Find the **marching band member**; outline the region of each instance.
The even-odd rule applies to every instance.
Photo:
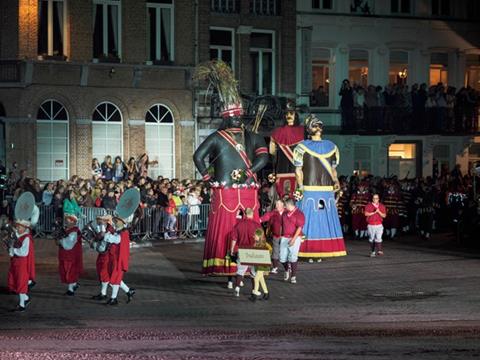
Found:
[[[110,244],[108,252],[108,269],[110,277],[110,285],[112,288],[112,294],[110,300],[105,304],[110,305],[118,305],[117,295],[120,288],[126,292],[127,296],[127,304],[131,301],[136,290],[128,287],[123,281],[124,273],[128,271],[129,264],[130,244],[130,240],[129,231],[126,227],[127,221],[120,217],[116,216],[113,218],[116,231],[116,234],[107,233],[104,240]]]
[[[19,295],[19,304],[12,310],[15,311],[23,312],[31,301],[27,294],[28,290],[28,282],[31,271],[31,267],[34,263],[33,252],[29,250],[32,243],[32,236],[29,229],[30,225],[30,221],[22,220],[16,220],[15,227],[16,240],[8,249],[10,257],[10,266],[8,274],[8,290]]]
[[[93,300],[98,300],[102,301],[107,299],[107,295],[108,285],[110,281],[110,277],[108,267],[108,244],[105,240],[105,234],[115,234],[115,230],[112,224],[112,216],[110,215],[97,216],[96,240],[93,244],[94,250],[98,252],[96,263],[96,269],[98,278],[101,284],[101,289],[99,294],[92,297]]]
[[[368,189],[368,185],[364,182],[361,182],[358,186],[358,188],[356,192],[352,194],[350,201],[350,206],[352,213],[352,229],[355,235],[355,239],[359,240],[362,238],[364,238],[367,233],[367,224],[365,214],[364,216],[365,206],[370,202],[370,194]]]
[[[77,225],[78,218],[72,214],[65,214],[64,218],[65,236],[58,240],[59,249],[58,253],[59,265],[59,272],[62,283],[68,284],[68,288],[65,295],[70,296],[74,296],[78,286],[77,282],[83,270],[83,254],[81,233]]]

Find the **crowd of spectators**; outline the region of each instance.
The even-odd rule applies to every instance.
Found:
[[[463,87],[459,89],[439,83],[429,87],[425,84],[414,84],[410,87],[404,84],[389,85],[385,87],[370,85],[365,88],[355,83],[352,87],[348,79],[344,79],[339,93],[341,97],[342,131],[346,133],[356,133],[360,132],[377,133],[453,134],[458,133],[474,133],[479,131],[479,115],[480,93],[471,87]]]

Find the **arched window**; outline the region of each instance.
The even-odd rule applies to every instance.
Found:
[[[51,181],[68,178],[69,158],[69,119],[68,112],[62,104],[54,100],[46,100],[39,108],[37,114],[37,177],[43,181]]]
[[[115,105],[109,102],[101,102],[95,109],[92,116],[92,149],[93,157],[98,159],[101,164],[106,156],[109,155],[113,158],[117,156],[123,157],[123,138],[122,115],[119,108]]]
[[[2,118],[6,117],[6,112],[1,102],[0,104],[0,162],[1,160],[3,164],[5,167],[6,161],[6,147],[5,130],[5,126],[4,119]]]
[[[157,161],[157,164],[149,166],[149,177],[154,178],[160,175],[164,177],[172,178],[175,177],[174,144],[174,118],[172,112],[167,106],[160,104],[154,104],[147,112],[145,119],[145,129],[146,151],[149,156],[150,161]]]

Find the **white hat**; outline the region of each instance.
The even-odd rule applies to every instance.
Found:
[[[15,222],[15,224],[23,226],[30,229],[31,225],[30,221],[25,220],[21,219],[17,219]]]
[[[75,222],[75,223],[78,222],[78,217],[76,215],[72,214],[64,214],[64,218],[65,220],[69,220]]]

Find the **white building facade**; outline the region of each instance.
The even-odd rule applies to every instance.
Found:
[[[459,162],[465,172],[468,168],[470,144],[475,142],[475,136],[444,135],[339,135],[341,122],[339,90],[344,79],[357,84],[386,86],[400,80],[407,85],[420,84],[435,85],[439,82],[459,89],[467,84],[480,91],[480,1],[456,0],[297,0],[297,80],[296,87],[299,102],[310,106],[310,110],[318,115],[326,125],[325,137],[335,142],[341,150],[340,174],[349,175],[360,170],[379,176],[404,175],[428,176],[432,174],[434,159],[451,168]],[[321,89],[321,96],[312,96],[316,89]],[[471,160],[479,154],[470,154]]]

